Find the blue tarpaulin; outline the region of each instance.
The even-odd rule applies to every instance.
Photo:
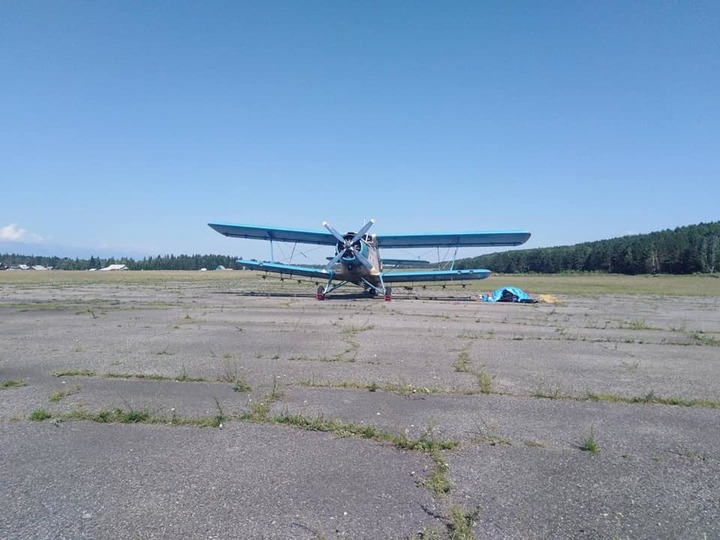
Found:
[[[487,302],[509,302],[532,303],[537,302],[531,298],[525,291],[519,288],[511,286],[505,286],[494,291],[490,294],[485,294],[481,296],[482,301]]]

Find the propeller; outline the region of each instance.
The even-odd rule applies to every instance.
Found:
[[[343,249],[339,249],[335,257],[330,261],[326,267],[327,271],[330,272],[333,266],[348,254],[355,258],[369,270],[373,267],[372,263],[359,251],[353,250],[353,245],[360,241],[374,223],[374,219],[370,219],[353,237],[352,239],[348,240],[327,222],[323,222],[322,225],[337,239],[339,243],[343,245]]]

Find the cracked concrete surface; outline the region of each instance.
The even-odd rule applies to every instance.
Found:
[[[450,508],[478,514],[472,532],[479,538],[720,538],[720,300],[716,297],[671,297],[656,295],[559,296],[560,304],[515,305],[483,304],[466,291],[397,293],[392,303],[342,295],[318,303],[307,284],[271,284],[239,274],[221,279],[176,273],[120,278],[101,276],[62,278],[0,283],[0,380],[26,384],[0,389],[0,538],[402,538],[449,535]],[[370,426],[383,433],[458,442],[456,449],[441,451],[452,488],[445,496],[433,496],[421,481],[434,468],[433,456],[376,439],[299,429],[275,422],[276,415],[340,421],[350,426]],[[141,423],[98,423],[96,413],[115,409],[147,412]],[[221,413],[223,428],[178,425],[177,419],[212,419]],[[591,432],[601,452],[595,456],[579,448]],[[36,423],[28,418],[35,411],[45,411],[51,418]],[[266,415],[251,417],[257,403],[269,405]],[[487,386],[479,385],[478,373],[485,373]]]

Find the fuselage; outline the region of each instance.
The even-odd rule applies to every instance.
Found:
[[[360,285],[363,279],[375,284],[379,283],[379,277],[382,270],[382,265],[375,235],[367,234],[352,245],[351,249],[347,249],[343,243],[338,242],[336,246],[336,255],[341,252],[345,252],[344,253],[335,269],[335,274],[336,278]],[[354,254],[359,251],[373,266],[370,268],[360,262]],[[347,241],[352,240],[356,233],[348,232],[343,236]]]

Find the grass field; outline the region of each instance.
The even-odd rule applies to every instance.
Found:
[[[720,274],[679,276],[665,275],[652,276],[648,275],[634,276],[599,274],[565,274],[553,275],[535,274],[531,275],[515,274],[509,275],[493,274],[489,279],[467,283],[465,291],[472,293],[488,292],[507,285],[523,288],[532,295],[547,294],[563,294],[587,296],[606,294],[624,294],[700,296],[720,296]],[[218,288],[248,291],[314,293],[313,280],[286,279],[282,281],[276,276],[269,275],[266,280],[260,273],[241,271],[202,272],[184,271],[134,271],[112,272],[56,271],[2,271],[0,275],[0,286],[17,286],[52,285],[60,287],[99,284],[140,284],[175,283],[216,284]],[[459,289],[460,285],[451,284],[450,289]],[[346,292],[352,292],[354,288],[347,288]]]

